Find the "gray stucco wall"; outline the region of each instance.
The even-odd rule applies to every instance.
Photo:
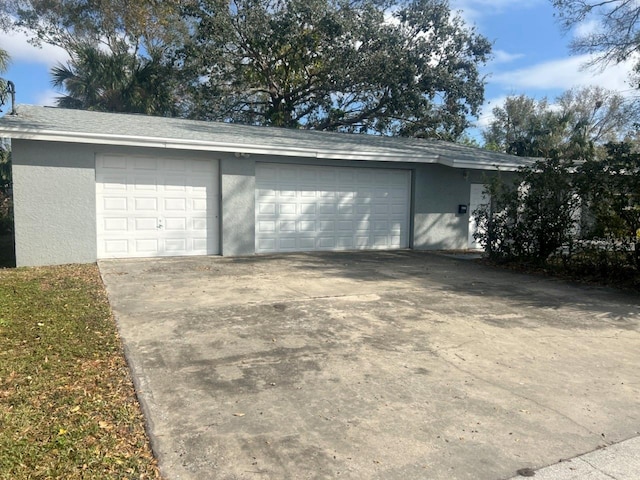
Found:
[[[255,160],[251,158],[236,158],[232,156],[226,155],[221,158],[220,164],[221,182],[221,255],[228,256],[251,255],[255,253]]]
[[[301,163],[301,159],[264,156],[239,157],[212,152],[176,151],[148,148],[120,147],[20,140],[13,140],[13,175],[14,185],[16,254],[18,266],[95,262],[96,258],[95,154],[106,153],[178,158],[196,158],[220,161],[220,253],[225,256],[251,255],[255,253],[255,174],[257,161],[284,163]],[[470,183],[483,183],[486,177],[496,173],[457,169],[435,164],[420,164],[385,162],[336,161],[313,159],[303,159],[304,164],[320,165],[404,169],[412,170],[412,247],[416,249],[467,249],[469,214],[458,214],[458,204],[469,204]]]
[[[469,200],[469,184],[465,179],[461,170],[433,164],[419,165],[415,172],[414,181],[414,232],[413,247],[417,249],[459,249],[466,248],[468,229],[468,214],[457,214],[459,204],[467,204]]]
[[[492,171],[478,171],[452,168],[436,164],[419,164],[414,172],[414,188],[413,209],[414,213],[413,248],[426,250],[449,249],[468,249],[469,221],[470,210],[463,214],[458,214],[458,205],[465,205],[469,208],[470,196],[470,184],[475,183],[484,183],[489,178],[498,174]],[[513,174],[507,173],[502,175],[508,176]]]
[[[17,266],[31,266],[76,263],[91,263],[97,260],[95,162],[96,154],[104,153],[173,158],[191,158],[217,161],[220,155],[209,152],[176,151],[147,148],[124,147],[21,140],[12,140],[12,151],[16,258]]]
[[[96,260],[95,160],[92,147],[83,145],[13,140],[12,147],[14,209],[15,222],[16,262],[18,266],[49,265],[71,263],[89,263]]]

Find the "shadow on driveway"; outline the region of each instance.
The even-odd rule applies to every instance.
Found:
[[[640,372],[637,367],[640,338],[640,306],[638,298],[604,288],[569,285],[561,281],[515,273],[427,253],[405,252],[321,253],[236,258],[205,257],[104,261],[100,265],[149,424],[153,445],[167,479],[341,478],[402,479],[412,478],[493,480],[512,477],[517,469],[547,465],[638,434],[640,427]]]

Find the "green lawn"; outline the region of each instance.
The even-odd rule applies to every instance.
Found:
[[[73,265],[57,267],[18,269],[0,269],[0,479],[148,479],[160,477],[144,428],[144,423],[100,276],[96,265]]]

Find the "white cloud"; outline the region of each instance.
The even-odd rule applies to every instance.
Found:
[[[581,38],[590,36],[592,34],[597,33],[600,29],[600,22],[593,20],[588,20],[590,21],[585,21],[579,24],[574,28],[573,32],[574,38]]]
[[[493,58],[491,62],[493,64],[498,64],[509,63],[520,58],[524,57],[524,54],[512,54],[507,52],[503,50],[495,50],[491,53],[493,53]]]
[[[66,51],[59,47],[43,44],[41,48],[32,45],[28,43],[26,34],[20,32],[0,32],[0,45],[9,53],[12,62],[26,62],[43,64],[50,68],[58,63],[64,63],[68,61],[69,57]]]
[[[584,68],[585,64],[592,58],[588,55],[580,55],[542,63],[529,67],[492,75],[489,80],[493,84],[500,84],[506,89],[513,91],[522,91],[558,89],[565,90],[575,87],[594,85],[598,85],[608,89],[627,93],[631,89],[628,80],[635,60],[631,60],[615,65],[611,65],[604,69],[590,68]]]
[[[35,105],[44,106],[56,106],[57,104],[56,99],[62,95],[60,92],[53,90],[47,90],[38,93],[34,101]]]
[[[466,22],[472,24],[477,23],[480,18],[489,15],[493,15],[502,13],[510,9],[518,9],[529,8],[543,4],[547,0],[452,0],[450,3],[451,9],[455,11],[460,11],[461,15]]]

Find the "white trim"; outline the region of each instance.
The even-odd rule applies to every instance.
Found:
[[[87,134],[58,131],[38,132],[31,133],[13,129],[3,128],[0,132],[0,136],[5,135],[17,139],[90,144],[130,146],[185,150],[213,151],[262,155],[273,155],[327,159],[406,162],[415,163],[437,163],[439,157],[435,155],[420,157],[399,153],[382,153],[342,151],[338,150],[321,152],[317,150],[291,147],[270,147],[220,142],[210,142],[194,140],[185,140],[173,139],[165,141],[154,137],[128,136],[105,134]]]

